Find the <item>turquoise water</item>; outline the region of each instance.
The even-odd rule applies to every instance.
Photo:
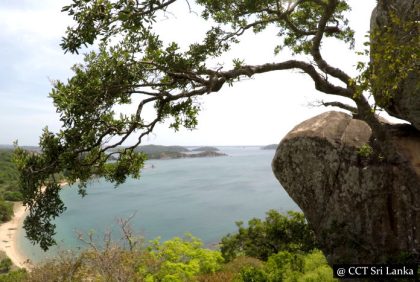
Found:
[[[230,155],[225,157],[169,160],[150,160],[140,179],[131,179],[116,189],[113,185],[102,180],[95,181],[88,188],[88,194],[84,199],[78,195],[76,187],[65,187],[61,193],[67,209],[55,222],[57,226],[56,239],[60,246],[45,253],[27,241],[22,231],[19,238],[22,251],[33,261],[38,261],[46,257],[55,255],[58,250],[75,249],[84,246],[77,237],[77,232],[85,233],[94,230],[99,239],[107,231],[111,229],[115,239],[119,238],[120,234],[117,222],[119,218],[126,218],[135,213],[134,217],[131,221],[133,230],[149,239],[159,236],[164,240],[183,235],[188,232],[202,239],[207,246],[217,243],[221,237],[236,230],[235,221],[246,221],[254,217],[262,218],[269,209],[275,209],[281,212],[299,209],[276,180],[271,170],[271,161],[274,155],[274,150],[261,150],[257,147],[218,147],[221,151]]]

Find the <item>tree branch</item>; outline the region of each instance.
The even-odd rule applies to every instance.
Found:
[[[312,47],[311,54],[319,68],[326,73],[330,75],[339,79],[347,85],[349,85],[350,77],[345,72],[338,68],[335,68],[329,65],[323,58],[320,51],[320,47],[322,39],[327,28],[327,23],[333,14],[338,4],[338,0],[329,0],[327,5],[325,7],[324,13],[321,18],[318,24],[318,29],[316,34],[312,40]]]
[[[333,94],[338,95],[349,98],[352,98],[353,92],[352,90],[335,85],[331,83],[318,73],[314,66],[308,63],[302,61],[292,60],[287,61],[278,63],[269,63],[261,65],[253,66],[244,66],[227,71],[223,72],[208,71],[206,74],[222,77],[226,79],[232,79],[237,78],[244,75],[249,77],[255,74],[268,72],[280,70],[295,69],[300,69],[311,77],[315,84],[316,89],[323,92],[327,94]]]
[[[334,107],[338,107],[345,110],[350,111],[353,115],[357,115],[358,111],[359,110],[355,107],[351,106],[350,105],[335,101],[333,102],[328,102],[320,101],[320,105],[327,107],[330,106]]]

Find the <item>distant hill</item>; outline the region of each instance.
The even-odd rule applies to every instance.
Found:
[[[186,157],[192,158],[199,157],[212,157],[227,156],[227,154],[219,152],[211,151],[201,151],[203,152],[188,154],[186,154]]]
[[[18,146],[25,150],[30,151],[39,152],[41,151],[40,147],[36,146]],[[14,145],[0,144],[0,150],[14,150]]]
[[[260,148],[263,150],[276,150],[278,146],[278,144],[271,144],[269,145],[267,145]]]
[[[187,148],[182,146],[174,146],[152,145],[141,145],[134,150],[137,152],[144,152],[148,157],[148,159],[174,159],[185,158],[204,157],[208,157],[225,156],[227,154],[216,152],[220,150],[216,147],[206,146],[196,148],[191,151]],[[20,147],[29,151],[40,152],[40,147],[36,146],[20,146]],[[0,150],[12,151],[15,147],[12,145],[0,145]],[[123,147],[118,147],[120,148],[110,150],[109,152],[117,151]],[[113,156],[109,159],[113,161],[117,159]],[[193,153],[198,152],[200,153]]]
[[[214,152],[219,151],[219,149],[215,147],[207,146],[201,146],[203,147],[199,147],[192,150],[192,151],[207,152]]]
[[[143,145],[145,146],[140,146],[135,149],[135,151],[140,152],[144,152],[148,157],[148,159],[177,159],[184,158],[207,157],[211,157],[226,156],[226,154],[217,152],[214,151],[219,149],[212,147],[199,147],[203,149],[199,150],[195,149],[191,151],[184,147],[180,146],[173,146],[151,145]],[[193,153],[193,151],[196,152],[200,151],[200,153]],[[209,148],[205,151],[204,148]]]
[[[186,148],[181,146],[172,146],[154,145],[143,145],[138,147],[134,150],[143,152],[149,154],[163,152],[173,152],[177,153],[182,152],[188,152],[190,151]]]

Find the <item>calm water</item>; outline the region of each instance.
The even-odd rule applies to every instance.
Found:
[[[202,239],[206,245],[214,244],[223,236],[236,230],[235,221],[246,221],[254,217],[262,218],[269,209],[275,209],[281,212],[299,209],[276,180],[271,170],[271,161],[275,150],[261,150],[257,147],[218,147],[221,151],[227,153],[228,157],[167,160],[150,160],[147,168],[143,170],[141,180],[129,179],[126,183],[115,189],[113,185],[102,180],[92,183],[88,188],[88,194],[84,199],[78,195],[76,187],[67,187],[62,190],[62,197],[67,207],[66,212],[55,221],[57,228],[56,239],[61,250],[77,248],[84,245],[77,238],[77,232],[86,233],[93,230],[100,236],[108,230],[112,230],[114,236],[119,238],[119,228],[117,222],[119,218],[127,218],[135,212],[132,222],[133,230],[149,239],[159,236],[164,240],[183,235],[188,232]],[[57,247],[44,254],[37,246],[33,246],[25,239],[22,231],[19,238],[22,251],[34,262],[57,253]],[[154,168],[149,168],[153,164]]]

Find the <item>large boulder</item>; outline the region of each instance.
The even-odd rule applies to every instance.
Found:
[[[371,151],[368,145],[372,130],[366,123],[341,112],[327,112],[303,122],[294,128],[280,143],[272,163],[273,172],[283,187],[303,211],[309,223],[313,228],[321,246],[330,264],[337,263],[378,263],[394,260],[408,254],[418,258],[420,251],[420,133],[409,126],[396,126],[390,129],[395,137],[396,146],[405,162],[394,164],[386,163]]]
[[[416,65],[412,71],[408,73],[408,75],[400,84],[397,90],[393,95],[392,99],[384,105],[385,109],[389,114],[408,121],[420,131],[420,90],[418,82],[420,78],[420,63],[418,60]],[[389,26],[390,20],[390,14],[394,14],[403,22],[420,20],[420,0],[388,0],[386,1],[379,1],[371,16],[371,32],[377,29],[381,30],[384,26]],[[407,37],[418,38],[418,27],[415,26],[411,32],[402,32],[398,29],[394,30],[395,37],[404,42],[409,42]],[[377,93],[373,93],[377,100],[383,99],[382,94],[382,90],[378,89]],[[380,67],[381,62],[379,62]]]

